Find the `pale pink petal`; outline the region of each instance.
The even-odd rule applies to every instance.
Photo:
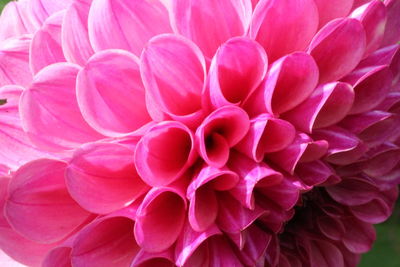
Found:
[[[231,153],[231,155],[228,163],[228,167],[238,174],[240,178],[239,182],[230,192],[241,204],[249,209],[254,209],[255,207],[254,191],[259,187],[266,187],[275,185],[280,183],[283,178],[282,174],[276,171],[263,162],[257,163],[243,155],[239,153]]]
[[[23,22],[21,14],[19,10],[19,6],[17,1],[11,1],[5,5],[1,13],[0,20],[0,25],[3,25],[0,29],[0,41],[4,41],[6,39],[11,37],[15,37],[19,36],[28,32]]]
[[[12,84],[16,85],[27,86],[31,83],[32,79],[32,75],[29,66],[29,48],[31,41],[31,37],[26,35],[15,38],[10,38],[5,41],[0,43],[0,86]]]
[[[247,113],[239,107],[231,105],[222,107],[216,110],[209,115],[196,130],[196,144],[197,150],[206,163],[215,167],[223,167],[229,158],[229,149],[237,144],[246,134],[250,125],[249,119]]]
[[[290,122],[299,130],[304,132],[311,133],[314,128],[320,128],[332,125],[340,121],[345,117],[352,107],[354,96],[353,88],[349,84],[340,82],[335,82],[333,83],[323,84],[314,90],[310,97],[298,106],[282,115],[282,118]]]
[[[155,266],[160,267],[175,267],[174,262],[173,254],[173,249],[172,247],[162,252],[156,253],[151,253],[144,251],[146,250],[141,249],[135,257],[130,266],[133,267],[151,267]]]
[[[136,242],[133,232],[135,222],[130,218],[123,216],[110,216],[99,218],[94,221],[79,232],[73,243],[71,257],[72,266],[81,267],[116,266],[129,266],[135,256],[138,252],[140,248]]]
[[[149,185],[156,186],[166,185],[178,179],[194,162],[197,157],[197,153],[194,148],[194,141],[193,132],[180,122],[168,121],[170,122],[162,122],[153,127],[149,132],[144,135],[137,145],[134,157],[136,168],[141,178]]]
[[[41,29],[34,34],[31,44],[30,49],[30,66],[33,73],[35,74],[45,67],[51,64],[59,62],[65,62],[65,60],[61,46],[61,23],[65,13],[62,11],[51,16],[46,20]]]
[[[362,6],[358,8],[351,13],[350,17],[358,19],[363,25],[366,32],[366,47],[364,57],[377,50],[380,46],[384,36],[386,23],[387,19],[386,8],[382,1],[374,0],[369,3]]]
[[[362,58],[363,57],[366,45],[366,35],[362,23],[355,19],[346,18],[342,19],[337,19],[330,22],[321,29],[316,35],[309,46],[308,51],[314,58],[320,70],[320,77],[319,82],[324,83],[338,80],[355,68]],[[347,40],[353,40],[350,42]]]
[[[359,220],[355,218],[349,217],[344,221],[344,224],[348,233],[345,234],[342,240],[345,247],[350,251],[354,253],[364,253],[368,251],[372,248],[372,245],[376,238],[376,233],[374,228],[372,224],[366,223]]]
[[[151,120],[150,116],[147,111],[145,103],[145,92],[140,75],[139,64],[137,57],[130,53],[122,50],[108,50],[97,53],[91,57],[85,66],[79,73],[77,80],[77,91],[76,95],[80,109],[84,118],[94,129],[103,134],[109,136],[119,136],[137,131]]]
[[[184,193],[181,186],[172,186],[168,187],[155,187],[150,190],[139,207],[134,231],[136,239],[141,248],[148,252],[160,252],[168,248],[176,241],[182,230],[186,219],[186,202]]]
[[[397,0],[385,0],[384,2],[386,6],[387,10],[387,23],[386,25],[384,37],[381,46],[386,46],[391,45],[397,43],[400,39],[400,18],[399,14],[400,10],[400,2]]]
[[[148,188],[139,176],[136,171],[133,158],[134,150],[119,144],[97,143],[87,144],[76,150],[66,169],[66,183],[68,190],[73,198],[84,208],[94,213],[105,214],[127,206],[145,192]]]
[[[334,19],[347,16],[349,13],[353,5],[354,0],[332,0],[328,1],[322,0],[314,0],[318,8],[319,20],[319,28],[323,27],[325,24]]]
[[[35,77],[33,82],[29,88],[22,93],[20,103],[20,114],[23,128],[34,143],[42,148],[49,150],[58,150],[74,148],[80,144],[96,140],[102,138],[84,120],[79,110],[75,92],[75,81],[79,70],[78,66],[68,63],[57,63],[42,69]]]
[[[199,167],[187,189],[187,197],[189,200],[189,208],[188,217],[190,224],[195,231],[204,231],[214,223],[218,213],[218,195],[217,191],[225,191],[230,190],[235,187],[239,180],[239,176],[235,173],[225,168],[218,169],[205,164]]]
[[[173,0],[171,14],[172,24],[176,32],[194,41],[208,58],[212,58],[218,47],[232,37],[244,35],[250,22],[252,9],[250,0],[223,0],[217,1],[207,0],[197,1]]]
[[[88,17],[90,6],[93,0],[73,0],[70,6],[66,10],[62,24],[62,33],[61,38],[62,44],[62,48],[65,58],[69,61],[80,65],[84,65],[94,52],[91,45],[89,40],[88,29]]]
[[[212,61],[209,73],[207,90],[210,97],[211,106],[217,108],[224,105],[233,104],[242,105],[251,94],[258,86],[264,78],[268,67],[268,61],[267,56],[263,48],[256,42],[247,38],[241,37],[237,37],[229,40],[220,47],[217,52]]]
[[[277,152],[285,148],[293,142],[296,132],[294,127],[288,122],[284,120],[274,118],[270,115],[264,113],[250,120],[250,127],[247,134],[235,147],[235,149],[243,153],[257,162],[262,161],[265,153]]]
[[[255,8],[249,32],[250,37],[259,42],[265,49],[268,55],[269,60],[272,62],[285,55],[297,51],[304,50],[307,46],[316,32],[318,25],[318,10],[314,1],[310,0],[303,0],[294,2],[289,0],[261,0]]]
[[[168,34],[155,37],[148,43],[141,56],[141,69],[143,81],[146,88],[146,93],[149,98],[148,109],[154,120],[160,120],[153,114],[152,109],[169,115],[175,119],[186,122],[192,126],[197,126],[203,117],[203,113],[201,105],[201,95],[203,90],[206,73],[205,60],[201,52],[197,46],[189,40],[177,35]],[[158,63],[163,61],[163,65]]]
[[[113,48],[128,50],[138,56],[141,54],[143,48],[149,39],[155,35],[172,31],[169,23],[167,10],[162,3],[157,0],[152,1],[132,0],[128,1],[120,0],[94,0],[91,5],[88,20],[88,28],[90,41],[95,51]]]
[[[13,228],[25,237],[43,243],[51,243],[62,240],[69,235],[78,227],[85,222],[90,214],[79,206],[69,195],[64,182],[64,173],[67,165],[65,162],[47,159],[43,159],[28,163],[23,166],[14,174],[9,186],[9,195],[6,201],[5,208],[5,215]]]

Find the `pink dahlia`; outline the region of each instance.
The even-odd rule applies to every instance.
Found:
[[[361,255],[370,249],[375,238],[374,224],[382,222],[390,216],[397,196],[400,177],[400,0],[373,1],[363,0],[197,0],[20,0],[8,3],[0,16],[0,207],[0,265],[13,266],[27,265],[48,267],[155,266],[215,267],[219,266],[318,267],[349,267],[357,265]]]

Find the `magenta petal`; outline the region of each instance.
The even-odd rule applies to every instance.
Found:
[[[197,1],[173,0],[171,15],[173,27],[178,33],[190,39],[196,43],[207,57],[211,58],[219,46],[230,38],[236,36],[242,36],[246,31],[251,18],[252,9],[250,0],[221,0],[217,2],[211,0]]]
[[[134,231],[136,239],[141,248],[148,252],[160,252],[168,248],[176,241],[182,230],[186,216],[186,200],[180,188],[172,187],[156,187],[150,190],[139,207]]]
[[[143,81],[149,98],[148,109],[154,120],[160,120],[153,114],[152,109],[156,109],[156,111],[165,113],[178,120],[192,124],[199,122],[202,118],[201,95],[203,90],[206,73],[205,60],[201,52],[197,46],[189,40],[177,35],[166,34],[157,36],[150,40],[143,52],[141,58],[141,69]],[[160,66],[159,62],[164,62]]]
[[[6,4],[3,9],[1,13],[0,20],[0,25],[3,25],[0,29],[0,42],[1,42],[8,38],[13,37],[19,36],[28,32],[24,24],[19,8],[19,2],[11,1]]]
[[[384,175],[388,173],[393,170],[400,161],[400,148],[393,144],[389,143],[385,143],[375,148],[372,150],[368,151],[368,159],[364,162],[360,163],[362,169],[364,173],[370,176],[375,177],[379,177]]]
[[[99,218],[88,225],[82,230],[78,234],[73,243],[71,258],[72,266],[81,267],[114,266],[129,266],[135,256],[140,248],[136,242],[133,234],[134,222],[131,218],[119,216],[111,216]]]
[[[209,73],[208,89],[210,97],[211,105],[215,108],[229,104],[242,104],[263,80],[267,70],[268,64],[267,56],[263,48],[256,41],[241,37],[237,37],[229,40],[220,47],[217,52],[212,61]]]
[[[290,210],[297,203],[299,196],[299,191],[296,185],[295,185],[288,179],[285,177],[280,183],[266,187],[258,187],[257,189],[258,193],[263,195],[271,201],[278,205],[280,207],[285,210]]]
[[[327,164],[320,160],[316,160],[311,162],[301,163],[297,165],[295,172],[298,176],[305,184],[309,186],[313,186],[321,184],[328,180],[331,176],[335,176],[335,173],[331,166]]]
[[[354,253],[365,253],[371,249],[372,245],[376,238],[376,233],[374,228],[372,224],[363,222],[351,217],[347,218],[344,223],[348,232],[345,234],[342,240],[345,247],[350,251]]]
[[[384,2],[386,6],[387,10],[387,20],[384,37],[381,45],[386,46],[394,44],[400,40],[400,20],[399,15],[400,9],[400,5],[399,1],[395,0],[385,0]]]
[[[146,183],[153,186],[167,185],[176,180],[191,166],[197,157],[197,154],[194,148],[194,140],[192,132],[184,125],[178,122],[168,121],[170,122],[161,122],[154,127],[145,135],[142,138],[137,145],[134,157],[137,170],[139,174]]]
[[[235,146],[246,134],[249,128],[250,122],[247,113],[237,106],[224,106],[211,113],[196,130],[196,144],[198,152],[207,164],[218,168],[224,166],[229,157],[229,148]]]
[[[314,58],[316,61],[320,71],[320,77],[319,82],[324,83],[334,81],[339,79],[349,72],[354,69],[361,59],[364,54],[366,43],[366,34],[361,22],[355,19],[343,18],[345,19],[337,19],[330,22],[321,29],[316,35],[309,46],[308,51]],[[350,42],[347,40],[353,40]]]
[[[130,266],[133,267],[155,267],[153,266],[162,267],[175,267],[174,262],[173,254],[173,250],[174,249],[170,248],[162,252],[156,253],[151,253],[144,251],[146,250],[141,249],[135,257]]]
[[[64,54],[65,58],[69,61],[80,65],[84,65],[94,52],[91,45],[89,40],[88,29],[88,17],[90,6],[93,0],[74,0],[71,4],[66,10],[62,24],[62,47]]]
[[[312,132],[313,128],[319,128],[329,126],[338,122],[344,118],[352,107],[354,96],[353,88],[347,83],[336,82],[322,85],[315,89],[311,96],[298,106],[282,115],[283,118],[291,122],[297,129],[308,133]]]
[[[138,56],[141,54],[143,48],[149,39],[154,36],[161,33],[171,32],[167,9],[157,0],[152,1],[130,0],[132,1],[114,0],[97,0],[91,4],[88,20],[88,28],[90,41],[95,51],[103,50],[113,48],[128,50]]]
[[[353,5],[354,0],[333,0],[329,1],[321,0],[314,0],[318,8],[319,20],[319,28],[320,28],[330,21],[337,18],[344,17],[348,15]]]
[[[65,12],[58,12],[48,18],[45,22],[40,30],[36,32],[33,37],[32,42],[30,48],[30,64],[32,72],[35,74],[45,67],[51,64],[59,62],[65,62],[65,60],[61,46],[61,25]]]
[[[271,117],[269,114],[262,114],[250,120],[250,127],[247,134],[234,148],[258,162],[262,161],[265,153],[276,152],[283,149],[293,142],[296,132],[294,127],[289,122]]]
[[[142,194],[148,188],[139,176],[136,171],[133,158],[134,150],[118,144],[95,143],[91,144],[87,144],[76,150],[72,159],[69,163],[66,172],[66,183],[71,196],[84,208],[94,213],[105,214],[124,207],[130,204]]]
[[[23,166],[14,174],[9,186],[9,195],[6,201],[5,210],[5,214],[12,227],[25,237],[43,243],[51,243],[62,240],[88,219],[89,213],[82,209],[69,195],[64,182],[64,175],[66,163],[60,161],[44,159],[31,162]]]
[[[388,206],[386,202],[378,198],[362,205],[350,206],[350,210],[355,217],[361,221],[373,224],[381,223],[390,217],[392,211],[391,207]]]
[[[85,66],[79,73],[77,80],[77,97],[80,109],[84,118],[94,129],[103,134],[109,136],[118,136],[134,132],[152,120],[147,111],[145,103],[145,92],[140,75],[138,59],[132,54],[128,52],[120,50],[106,50],[98,53],[91,57]],[[130,117],[125,115],[130,113]]]
[[[250,37],[259,42],[265,49],[271,62],[286,54],[305,49],[316,32],[318,25],[318,10],[313,0],[302,0],[295,3],[288,0],[261,0],[255,8],[249,32]]]
[[[31,36],[19,36],[21,37],[8,39],[5,41],[0,43],[0,86],[11,84],[19,85],[23,86],[27,86],[31,83],[32,79],[32,75],[29,66],[29,48],[31,41]]]
[[[345,228],[344,224],[341,220],[340,218],[336,218],[332,216],[319,216],[317,219],[317,225],[319,229],[324,235],[333,240],[335,240],[339,241],[342,237],[345,232]]]
[[[53,249],[48,253],[43,261],[41,266],[44,267],[51,267],[55,266],[64,267],[71,267],[71,256],[72,248],[68,246],[61,246]]]

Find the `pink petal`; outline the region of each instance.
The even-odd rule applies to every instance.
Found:
[[[133,267],[151,267],[155,266],[160,267],[175,267],[174,263],[173,254],[173,250],[174,249],[170,248],[167,250],[162,252],[156,253],[149,253],[142,249],[138,253],[135,257],[130,266]]]
[[[141,58],[141,70],[144,84],[150,100],[148,104],[148,110],[155,121],[161,120],[155,114],[162,112],[169,115],[175,119],[192,124],[198,124],[202,118],[201,95],[203,90],[205,77],[205,60],[200,50],[195,44],[184,38],[177,35],[168,34],[158,36],[150,40],[143,52]],[[151,109],[156,110],[154,115]],[[163,61],[163,65],[158,63]]]
[[[384,175],[388,173],[393,170],[400,161],[400,148],[393,144],[389,143],[385,143],[369,151],[369,157],[366,161],[361,163],[361,167],[364,173],[370,176],[375,177],[379,177]]]
[[[64,175],[66,163],[59,161],[47,159],[44,159],[31,162],[23,166],[14,174],[9,186],[9,195],[6,201],[5,208],[5,215],[13,228],[25,237],[43,243],[51,243],[62,240],[69,235],[79,226],[87,220],[89,213],[82,209],[69,195],[65,186]]]
[[[71,258],[72,266],[81,267],[110,266],[129,266],[135,256],[140,248],[136,242],[133,234],[134,224],[133,220],[124,216],[111,216],[97,219],[80,231],[73,243]]]
[[[149,39],[154,36],[161,33],[171,32],[167,9],[157,0],[151,1],[131,0],[133,1],[113,0],[96,0],[91,4],[88,20],[88,28],[90,41],[95,51],[113,48],[128,50],[138,56],[141,54],[143,48]]]
[[[45,22],[40,30],[36,32],[33,37],[32,42],[30,48],[30,66],[33,73],[35,74],[45,67],[51,64],[59,62],[65,62],[65,60],[61,46],[61,25],[65,12],[58,12],[48,18]]]
[[[80,65],[84,65],[94,52],[89,40],[88,29],[88,17],[90,6],[93,0],[73,0],[70,6],[66,10],[62,24],[62,47],[65,58],[69,61]]]
[[[283,114],[282,117],[290,122],[299,130],[304,132],[311,133],[314,128],[320,128],[332,125],[340,121],[345,117],[352,107],[354,96],[353,88],[347,83],[335,82],[322,85],[315,89],[311,96],[298,106],[295,108]]]
[[[387,19],[386,8],[382,1],[375,0],[371,2],[360,7],[353,11],[350,17],[358,19],[363,25],[365,29],[366,35],[366,39],[367,43],[365,52],[364,57],[369,54],[373,52],[379,48],[384,36],[386,23]]]
[[[211,113],[196,130],[196,144],[197,150],[206,163],[217,168],[224,166],[229,157],[229,148],[235,146],[246,134],[249,128],[250,122],[247,113],[237,106],[224,106]]]
[[[399,15],[400,9],[400,5],[399,1],[395,0],[385,0],[384,2],[386,6],[387,10],[387,23],[386,25],[384,37],[381,46],[386,46],[391,45],[397,43],[400,39],[400,20]]]
[[[293,142],[296,132],[294,127],[289,122],[271,117],[271,115],[264,113],[250,120],[250,127],[247,134],[234,148],[258,162],[262,161],[265,153],[277,152],[285,148]]]
[[[88,123],[96,130],[105,135],[113,137],[135,132],[151,120],[146,108],[145,101],[145,92],[140,75],[138,59],[132,54],[128,52],[120,50],[106,50],[98,53],[91,57],[85,66],[79,73],[77,80],[77,97],[79,106],[83,116]],[[130,117],[125,115],[130,113]]]
[[[309,186],[313,186],[321,184],[328,180],[331,176],[335,176],[335,173],[333,169],[327,164],[320,160],[315,161],[303,163],[298,164],[295,171],[296,175],[307,185]]]
[[[348,233],[345,234],[342,240],[345,247],[350,251],[354,253],[364,253],[368,251],[372,248],[372,245],[376,238],[376,234],[373,225],[360,221],[356,219],[352,219],[349,217],[345,222],[346,229]]]
[[[366,34],[361,22],[355,19],[344,18],[331,21],[320,30],[313,39],[307,51],[313,56],[316,61],[320,71],[320,77],[319,82],[324,83],[334,81],[339,79],[355,68],[360,61],[364,53],[366,45]],[[347,40],[353,40],[350,42]]]
[[[355,217],[361,221],[373,224],[381,223],[383,222],[390,217],[392,211],[391,209],[387,204],[387,203],[382,200],[378,198],[362,205],[350,206],[350,210]]]
[[[307,135],[303,133],[299,133],[295,138],[293,143],[283,150],[277,152],[271,153],[266,155],[267,158],[289,173],[293,174],[294,170],[296,166],[299,162],[308,162],[313,161],[322,157],[326,152],[328,148],[328,143],[324,140],[320,140],[314,141]]]
[[[168,248],[176,241],[182,230],[185,221],[186,213],[186,201],[181,188],[171,187],[155,187],[148,192],[137,212],[137,218],[134,230],[136,239],[141,248],[148,252],[160,252]]]
[[[24,86],[28,86],[32,80],[32,75],[30,71],[29,64],[29,48],[31,41],[31,37],[23,35],[17,38],[10,38],[5,41],[0,43],[0,86],[11,84]]]
[[[250,0],[221,0],[217,2],[211,0],[197,1],[173,0],[171,14],[172,24],[176,32],[190,39],[197,44],[208,58],[212,58],[215,52],[220,45],[225,42],[231,37],[243,35],[246,31],[251,18],[252,9]]]
[[[345,267],[344,258],[340,250],[332,243],[328,241],[320,240],[312,240],[310,243],[310,258],[311,256],[310,262],[310,266],[315,266],[328,267],[332,266],[339,267]]]
[[[333,240],[335,240],[340,241],[343,236],[345,232],[345,227],[342,221],[338,218],[333,217],[329,216],[319,216],[317,219],[317,225],[319,230],[327,237]]]
[[[316,32],[318,25],[318,10],[313,0],[302,0],[295,3],[288,0],[261,0],[255,8],[249,32],[250,37],[259,42],[265,49],[268,55],[269,60],[272,62],[285,55],[297,51],[304,50],[307,46]]]
[[[360,70],[367,69],[368,71],[367,67],[377,66],[382,65],[390,65],[399,49],[400,45],[398,44],[394,44],[396,45],[387,46],[375,51],[366,58],[361,61],[357,67]],[[364,71],[362,74],[366,73]],[[359,78],[359,75],[356,77]]]
[[[239,182],[230,192],[241,204],[249,209],[254,209],[255,207],[254,191],[259,187],[266,187],[275,185],[280,183],[283,178],[282,174],[276,171],[263,162],[257,163],[243,155],[239,153],[232,153],[229,161],[227,165],[231,169],[238,174],[240,178]]]
[[[60,246],[51,250],[46,256],[43,262],[42,263],[42,267],[51,267],[55,266],[64,267],[71,267],[71,256],[72,248],[69,246]]]
[[[239,182],[239,177],[236,173],[224,168],[220,169],[204,165],[199,168],[199,169],[194,176],[191,183],[189,185],[187,191],[187,197],[189,200],[189,210],[188,217],[190,224],[195,231],[203,231],[210,227],[214,222],[218,213],[218,196],[217,191],[226,191],[231,189]]]
[[[3,9],[1,13],[0,20],[0,25],[3,25],[0,29],[0,43],[6,39],[11,37],[15,37],[19,36],[28,32],[24,24],[19,8],[19,2],[11,1],[6,4]]]
[[[83,143],[92,141],[101,138],[83,119],[78,107],[75,94],[75,83],[79,68],[75,65],[67,63],[58,63],[45,68],[36,75],[34,80],[30,87],[22,93],[20,103],[20,114],[23,128],[34,143],[42,148],[49,150],[56,150],[73,148]],[[68,135],[64,134],[68,131]]]
[[[318,9],[319,19],[319,28],[320,28],[330,21],[337,18],[344,17],[348,15],[353,5],[354,0],[336,0],[330,1],[318,0],[314,0],[316,4]]]
[[[70,161],[66,170],[66,184],[71,195],[82,207],[94,213],[106,214],[118,209],[125,207],[131,203],[146,191],[147,187],[136,172],[133,158],[134,150],[119,144],[97,143],[87,144],[76,150],[73,157]]]
[[[261,197],[258,195],[262,195],[279,206],[280,207],[285,210],[290,210],[297,203],[299,196],[299,191],[297,187],[288,179],[284,178],[280,183],[266,187],[265,186],[256,188],[259,194],[255,197]]]
[[[134,157],[136,168],[141,178],[149,185],[156,186],[166,185],[178,179],[193,163],[198,156],[194,148],[194,140],[192,132],[184,125],[178,122],[169,121],[160,123],[154,127],[141,139],[137,145]]]
[[[229,40],[220,47],[217,52],[212,61],[209,73],[208,90],[209,92],[211,105],[215,108],[225,105],[232,104],[242,104],[258,86],[264,78],[267,70],[268,64],[267,56],[263,48],[255,41],[242,37],[237,37]]]

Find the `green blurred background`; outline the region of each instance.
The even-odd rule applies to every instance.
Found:
[[[358,266],[363,267],[400,267],[400,210],[398,204],[398,207],[391,218],[386,222],[376,226],[377,234],[377,240],[372,250],[368,253],[363,256],[361,264]],[[0,11],[3,7],[10,0],[0,0]],[[63,0],[52,0],[55,1],[65,1]]]

